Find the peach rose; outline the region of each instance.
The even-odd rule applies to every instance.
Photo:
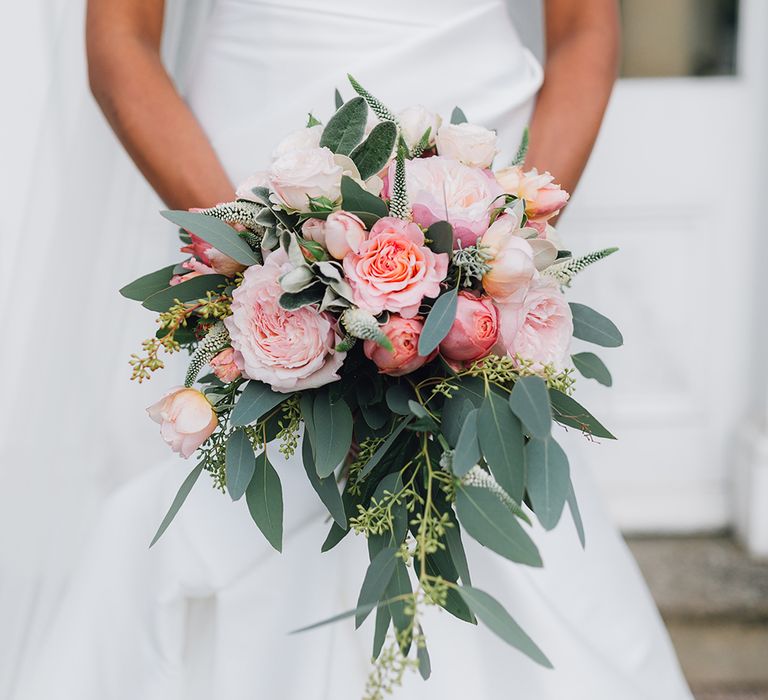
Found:
[[[173,451],[178,453],[185,459],[191,456],[208,438],[214,431],[218,424],[216,416],[208,399],[200,392],[194,389],[182,387],[172,389],[156,403],[146,409],[150,418],[161,426],[160,433],[165,442],[170,445]]]
[[[339,379],[338,372],[347,354],[334,351],[341,339],[334,320],[328,313],[321,313],[312,305],[290,311],[280,306],[279,299],[283,292],[279,279],[294,268],[284,250],[280,248],[269,255],[263,266],[255,265],[245,270],[243,283],[233,291],[232,314],[224,320],[235,352],[235,362],[245,377],[267,383],[276,391],[287,392],[319,387]]]
[[[525,211],[531,221],[531,225],[542,224],[557,214],[564,206],[569,198],[569,194],[554,182],[553,176],[548,172],[541,174],[535,169],[525,172],[518,166],[501,169],[495,173],[497,180],[507,194],[511,194],[525,200]]]
[[[497,341],[499,333],[498,309],[488,297],[478,297],[467,291],[461,291],[458,296],[457,310],[455,319],[449,332],[439,347],[441,354],[450,361],[465,362],[473,361],[486,356]]]
[[[541,279],[534,284],[522,303],[507,304],[500,307],[501,329],[501,338],[502,344],[510,356],[518,355],[524,359],[534,361],[536,368],[550,363],[560,368],[564,366],[568,357],[573,329],[573,323],[571,310],[557,284],[552,281]]]
[[[210,361],[210,365],[216,377],[226,384],[234,381],[240,377],[241,373],[235,361],[235,350],[230,347],[223,350],[219,353]]]
[[[423,326],[423,322],[419,317],[407,318],[392,314],[387,322],[381,328],[393,345],[393,351],[384,348],[373,341],[364,341],[364,352],[367,358],[376,364],[381,373],[393,376],[399,376],[413,372],[435,357],[436,350],[426,357],[418,354],[418,342]]]
[[[476,168],[471,168],[451,158],[435,156],[406,161],[406,174],[407,188],[415,222],[425,228],[437,221],[446,220],[453,225],[455,238],[465,246],[473,245],[481,234],[488,228],[491,209],[498,197],[503,194],[502,189],[490,173]],[[394,165],[390,165],[385,190],[386,197],[391,197],[391,190],[394,180]]]
[[[333,258],[341,260],[350,252],[357,253],[366,236],[365,224],[356,215],[343,211],[335,211],[328,216],[323,230],[325,247]]]
[[[480,242],[491,257],[487,262],[491,269],[483,276],[482,283],[485,290],[495,301],[504,303],[522,300],[531,282],[537,274],[532,245],[524,238],[516,234],[520,231],[516,217],[512,215],[505,215],[499,217],[483,235]]]
[[[437,132],[436,141],[437,150],[440,155],[455,159],[470,167],[483,169],[489,168],[498,152],[497,137],[496,133],[482,126],[466,123],[458,124],[443,124]]]
[[[343,261],[344,271],[353,291],[353,301],[359,307],[374,314],[387,310],[399,313],[407,319],[415,316],[423,299],[438,297],[441,284],[447,273],[448,255],[444,253],[437,254],[424,245],[424,234],[417,224],[390,217],[384,217],[374,224],[367,240],[360,244],[359,251],[348,254]]]

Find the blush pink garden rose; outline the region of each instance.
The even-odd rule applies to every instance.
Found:
[[[513,357],[517,355],[524,359],[533,361],[535,369],[550,363],[558,368],[565,365],[568,357],[573,331],[573,321],[571,311],[562,292],[553,280],[540,279],[532,286],[523,302],[504,305],[500,307],[501,328],[501,342],[507,353]]]
[[[501,303],[518,302],[522,301],[532,280],[538,275],[534,260],[534,251],[530,243],[521,236],[517,218],[513,215],[499,216],[482,237],[480,243],[491,257],[487,262],[491,269],[483,276],[482,282],[484,290],[496,301]]]
[[[364,352],[367,358],[375,363],[381,373],[393,376],[401,376],[412,372],[418,369],[435,357],[437,350],[433,351],[429,356],[418,355],[418,341],[424,325],[420,317],[406,318],[392,313],[389,319],[381,328],[391,342],[393,347],[392,351],[382,347],[373,341],[364,341]]]
[[[477,168],[471,168],[451,158],[435,156],[410,160],[406,164],[407,188],[415,222],[425,228],[437,221],[446,220],[453,225],[455,238],[465,246],[473,245],[481,234],[488,228],[491,210],[497,199],[504,193],[491,173]],[[385,197],[391,197],[391,190],[394,179],[394,165],[390,165],[385,188]]]
[[[457,362],[470,362],[487,356],[497,341],[499,334],[499,318],[498,309],[489,297],[478,297],[467,291],[461,291],[458,296],[456,316],[452,326],[446,337],[440,344],[439,348],[441,353],[446,359]]]
[[[288,392],[319,387],[339,379],[338,372],[347,353],[335,352],[335,347],[341,340],[332,317],[310,305],[290,312],[280,306],[279,299],[283,292],[278,279],[294,269],[283,249],[279,249],[268,256],[263,266],[254,265],[245,270],[243,283],[233,293],[232,314],[223,321],[230,335],[236,364],[245,377],[267,383],[276,391]]]
[[[466,123],[458,124],[445,124],[441,126],[436,135],[436,145],[439,154],[457,160],[470,167],[483,169],[489,168],[498,152],[498,141],[496,133],[482,126]]]
[[[353,301],[359,307],[374,314],[387,310],[398,313],[405,318],[414,318],[423,299],[438,297],[441,284],[447,273],[448,255],[444,253],[436,254],[426,246],[423,232],[417,224],[390,217],[384,217],[375,223],[367,239],[361,243],[358,252],[352,252],[344,258],[343,265],[346,277],[353,290]]]
[[[321,147],[296,150],[290,150],[279,157],[272,163],[268,175],[271,198],[274,203],[291,211],[309,212],[309,198],[326,198],[333,202],[340,197],[340,184],[344,169],[337,161],[329,148]]]
[[[315,242],[325,247],[325,221],[317,218],[308,218],[302,225],[302,236],[307,240]]]
[[[218,424],[216,416],[208,399],[200,392],[194,389],[182,387],[172,389],[156,403],[149,407],[147,411],[151,419],[159,424],[162,438],[172,449],[186,459],[190,457],[208,438],[214,431]]]
[[[556,215],[565,205],[569,198],[569,194],[554,182],[554,177],[548,172],[540,174],[535,168],[524,172],[520,166],[506,168],[496,171],[496,178],[506,193],[514,195],[525,200],[525,210],[529,220],[529,225],[535,227],[542,235],[545,230],[547,221]]]
[[[355,215],[344,211],[335,211],[328,216],[323,229],[324,245],[330,255],[337,260],[341,260],[351,252],[357,253],[367,234],[363,221]]]
[[[216,377],[225,383],[233,382],[241,376],[241,372],[235,360],[235,350],[230,347],[223,350],[214,357],[209,363]]]

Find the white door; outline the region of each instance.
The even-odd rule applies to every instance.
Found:
[[[575,280],[570,298],[590,305],[612,318],[624,332],[626,346],[617,350],[598,351],[614,372],[614,388],[605,389],[588,380],[579,380],[577,395],[620,439],[589,450],[601,486],[618,521],[626,531],[661,532],[715,529],[730,525],[734,438],[745,416],[752,371],[749,349],[756,327],[763,326],[753,259],[758,233],[755,178],[767,128],[757,109],[768,75],[768,62],[763,47],[768,29],[768,1],[740,0],[735,46],[736,74],[714,77],[667,77],[623,78],[617,85],[595,153],[561,228],[568,247],[580,252],[618,244],[620,252]],[[727,13],[736,0],[624,0],[625,68],[637,72],[685,72],[690,66],[727,71],[727,27],[700,21],[706,9]],[[684,48],[697,57],[687,61]]]

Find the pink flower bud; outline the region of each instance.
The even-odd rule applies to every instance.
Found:
[[[366,231],[363,223],[356,215],[343,211],[337,211],[330,214],[326,220],[324,229],[325,241],[325,246],[331,256],[341,261],[349,252],[359,253],[360,244],[366,239]]]
[[[226,384],[236,380],[241,376],[241,372],[235,361],[235,352],[233,348],[229,347],[220,352],[210,361],[210,365],[216,377]]]
[[[467,291],[461,291],[458,296],[456,317],[447,337],[440,343],[440,352],[447,359],[452,361],[469,362],[485,357],[496,343],[499,333],[499,321],[497,309],[489,297],[478,297]]]
[[[150,418],[159,424],[162,438],[170,445],[173,451],[178,453],[185,459],[191,456],[208,438],[214,431],[218,424],[216,416],[208,399],[200,392],[192,388],[177,387],[170,391],[156,403],[147,409]]]

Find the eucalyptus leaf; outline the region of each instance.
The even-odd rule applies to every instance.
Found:
[[[451,448],[455,448],[459,438],[460,433],[467,416],[473,408],[472,402],[463,397],[460,396],[446,399],[442,410],[441,423],[441,430],[447,442]]]
[[[350,156],[357,167],[361,178],[365,180],[381,171],[388,163],[393,151],[397,136],[397,127],[392,121],[385,121],[374,126],[367,138],[353,150]]]
[[[426,234],[426,238],[430,240],[429,247],[436,253],[443,253],[451,255],[453,251],[454,234],[452,225],[446,221],[437,221],[429,227]]]
[[[362,97],[356,97],[342,105],[330,119],[323,130],[319,145],[330,149],[333,153],[349,155],[362,139],[367,119],[368,106]]]
[[[540,649],[503,607],[500,603],[491,596],[483,591],[469,586],[462,586],[458,590],[470,608],[487,627],[503,640],[545,668],[553,668],[552,664]]]
[[[458,124],[465,123],[468,121],[466,116],[462,109],[457,106],[452,110],[450,121],[451,124]]]
[[[385,455],[395,442],[402,431],[409,425],[412,420],[412,416],[407,416],[400,420],[400,421],[384,442],[379,447],[360,472],[360,478],[367,476]]]
[[[243,390],[232,411],[230,418],[232,425],[237,427],[254,424],[266,414],[281,404],[290,394],[276,392],[267,385],[256,380],[250,380]]]
[[[192,469],[181,485],[169,509],[163,519],[149,546],[150,548],[159,540],[173,520],[188,496],[192,488],[201,474],[204,464],[203,461]]]
[[[153,294],[169,287],[170,280],[175,271],[175,265],[170,265],[154,272],[142,276],[121,288],[118,292],[126,298],[141,302]]]
[[[193,301],[206,297],[208,291],[214,291],[227,283],[227,278],[223,275],[215,274],[199,275],[175,285],[166,287],[152,294],[143,300],[142,306],[152,311],[163,312],[171,308],[177,300],[183,302]]]
[[[359,217],[369,228],[381,218],[388,216],[387,206],[383,200],[364,189],[353,179],[344,175],[341,180],[342,209]]]
[[[389,415],[386,406],[381,403],[376,403],[372,404],[361,404],[360,408],[363,418],[368,426],[374,430],[378,430],[382,428],[386,425]]]
[[[559,522],[566,500],[570,484],[570,474],[567,456],[558,443],[550,436],[545,439],[531,439],[526,446],[527,476],[527,489],[533,509],[539,521],[546,530],[552,530]]]
[[[573,314],[574,337],[605,347],[617,347],[623,345],[623,336],[612,321],[598,312],[583,304],[571,302],[569,305]]]
[[[582,548],[585,548],[586,542],[584,525],[578,504],[572,480],[569,485],[569,488],[567,496],[567,502],[577,533]]]
[[[581,430],[594,436],[609,439],[616,439],[614,435],[609,431],[579,403],[566,394],[554,389],[550,389],[550,398],[554,419],[561,424]]]
[[[461,529],[459,524],[456,520],[451,510],[449,516],[452,523],[452,527],[446,528],[445,540],[453,562],[459,577],[464,584],[471,585],[471,577],[461,535]]]
[[[330,476],[348,454],[352,442],[353,430],[353,419],[349,407],[342,397],[333,402],[329,390],[321,390],[316,394],[313,408],[314,436],[314,451],[317,475],[321,478]]]
[[[481,454],[478,439],[478,409],[472,408],[466,416],[462,427],[454,450],[452,462],[452,470],[455,475],[460,477],[464,475],[477,465],[480,460]]]
[[[513,412],[522,422],[529,435],[542,440],[551,434],[552,415],[547,387],[543,379],[537,376],[520,377],[515,383],[509,399],[510,406]]]
[[[377,603],[383,596],[393,575],[397,561],[398,547],[393,546],[382,549],[372,560],[366,572],[357,603],[358,609],[364,609],[355,616],[355,627],[359,628],[365,620],[372,608],[365,610],[365,608]]]
[[[403,599],[399,599],[412,593],[411,583],[405,563],[398,557],[395,564],[395,569],[387,587],[385,595],[389,601],[389,610],[395,629],[402,633],[411,627],[412,616],[408,614],[408,603]],[[412,639],[410,635],[404,643],[400,644],[400,649],[404,656],[408,654]]]
[[[427,356],[435,350],[443,339],[448,335],[456,316],[458,293],[458,287],[449,290],[436,300],[425,321],[418,343],[418,355]]]
[[[518,503],[522,501],[525,485],[525,467],[523,449],[523,437],[521,423],[512,411],[508,401],[493,391],[489,391],[480,407],[477,419],[477,434],[481,451],[493,475],[502,488]]]
[[[421,677],[425,681],[429,679],[431,675],[431,662],[426,643],[423,639],[423,631],[422,633],[422,639],[417,648],[418,669]]]
[[[410,415],[409,402],[415,395],[411,389],[407,385],[401,384],[395,384],[388,388],[385,395],[387,405],[391,411],[400,415]]]
[[[608,387],[612,386],[612,377],[610,372],[601,359],[593,353],[589,352],[582,352],[571,355],[575,368],[586,378],[593,378],[599,383]]]
[[[302,462],[308,478],[313,488],[335,521],[342,528],[347,528],[347,520],[343,502],[333,473],[325,478],[321,478],[317,475],[309,432],[305,423],[305,431],[302,441]]]
[[[386,601],[366,606],[363,608],[356,608],[344,611],[333,616],[312,624],[290,631],[289,634],[299,634],[308,631],[352,617],[363,612],[372,610],[382,605],[387,605],[389,601]]]
[[[462,485],[458,488],[456,494],[456,510],[459,521],[466,532],[481,544],[512,561],[535,567],[542,567],[542,559],[535,544],[522,527],[513,513],[492,492],[480,487]]]
[[[256,466],[254,474],[246,490],[246,500],[252,518],[274,549],[282,552],[283,522],[283,501],[282,488],[278,474],[269,461],[265,449],[256,458]]]
[[[233,502],[239,500],[244,494],[253,476],[256,466],[256,459],[251,442],[242,428],[238,428],[228,437],[226,445],[226,481],[227,489]]]
[[[379,656],[386,640],[386,636],[391,622],[391,616],[387,606],[379,606],[376,612],[376,616],[374,636],[373,646],[372,659],[376,660]]]
[[[232,227],[216,217],[182,210],[175,211],[162,211],[161,214],[168,220],[186,230],[193,233],[219,251],[243,265],[255,265],[260,263],[260,258]]]

